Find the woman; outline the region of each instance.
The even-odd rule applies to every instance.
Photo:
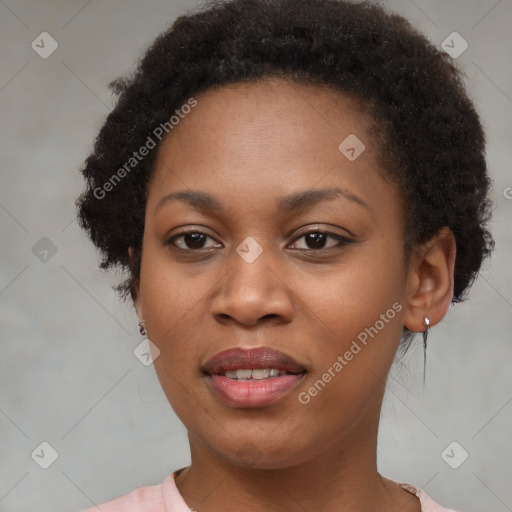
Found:
[[[445,510],[414,485],[392,481],[378,474],[376,462],[378,424],[387,375],[398,349],[406,350],[415,333],[422,333],[426,345],[428,329],[442,320],[450,305],[463,299],[494,243],[486,228],[490,209],[482,127],[450,57],[437,49],[403,19],[371,4],[329,0],[230,0],[180,18],[148,48],[134,75],[111,83],[120,100],[102,128],[82,171],[88,186],[78,201],[80,222],[103,255],[102,268],[121,265],[129,274],[118,290],[136,306],[142,337],[147,335],[157,376],[172,407],[188,430],[192,463],[170,474],[161,485],[141,488],[101,506],[102,511],[270,510],[281,511],[375,510],[412,512]]]

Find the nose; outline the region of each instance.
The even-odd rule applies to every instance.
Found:
[[[234,252],[228,273],[221,283],[222,287],[212,300],[211,311],[214,318],[220,323],[225,324],[234,322],[247,327],[253,327],[263,322],[288,323],[292,321],[294,312],[293,299],[290,285],[283,279],[282,274],[274,264],[270,265],[269,251],[265,250],[252,264],[247,262]]]

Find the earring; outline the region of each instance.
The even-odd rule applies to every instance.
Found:
[[[423,333],[423,338],[424,358],[424,370],[423,381],[425,385],[426,365],[426,356],[427,340],[428,332],[430,324],[430,320],[427,316],[424,319],[425,330]]]
[[[139,327],[139,331],[142,336],[145,336],[146,334],[146,330],[143,321],[139,321],[138,325]]]
[[[426,327],[425,331],[423,333],[423,340],[424,350],[426,350],[426,348],[428,332],[430,324],[430,319],[427,317],[425,317],[424,320],[424,324]]]

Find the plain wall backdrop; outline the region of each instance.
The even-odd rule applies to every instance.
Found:
[[[111,287],[121,277],[114,272],[107,275],[98,269],[98,254],[76,223],[74,202],[84,186],[78,170],[91,150],[93,140],[115,100],[106,83],[133,69],[146,47],[180,14],[198,3],[182,0],[0,0],[0,433],[0,511],[78,511],[126,494],[137,487],[160,483],[171,472],[190,463],[186,430],[169,406],[151,366],[144,366],[133,354],[141,340],[133,307],[121,303]],[[455,30],[469,45],[456,61],[466,74],[469,92],[481,114],[488,138],[488,165],[494,184],[495,213],[491,227],[497,248],[473,287],[467,302],[451,307],[443,322],[430,331],[426,382],[423,386],[421,335],[417,337],[408,354],[396,364],[390,376],[382,415],[379,445],[379,469],[385,476],[419,485],[435,500],[447,507],[467,512],[512,510],[512,342],[512,176],[510,164],[512,160],[512,0],[392,0],[384,4],[406,17],[439,47]],[[469,456],[456,470],[441,455],[447,447],[452,460]],[[59,46],[47,59],[39,55],[52,50],[52,40],[41,32],[48,32]],[[58,457],[46,470],[41,467],[52,461],[53,449]],[[461,38],[449,44],[461,49]]]

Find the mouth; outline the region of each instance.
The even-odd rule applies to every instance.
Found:
[[[281,399],[300,383],[308,371],[305,367],[286,354],[267,347],[259,347],[248,349],[235,348],[218,353],[213,357],[201,368],[211,391],[226,404],[233,407],[242,408],[261,407],[275,402]]]
[[[286,375],[302,375],[306,373],[306,370],[297,373],[275,368],[257,368],[251,369],[247,368],[221,372],[216,374],[230,379],[239,381],[242,380],[246,381],[265,380],[280,377]]]

